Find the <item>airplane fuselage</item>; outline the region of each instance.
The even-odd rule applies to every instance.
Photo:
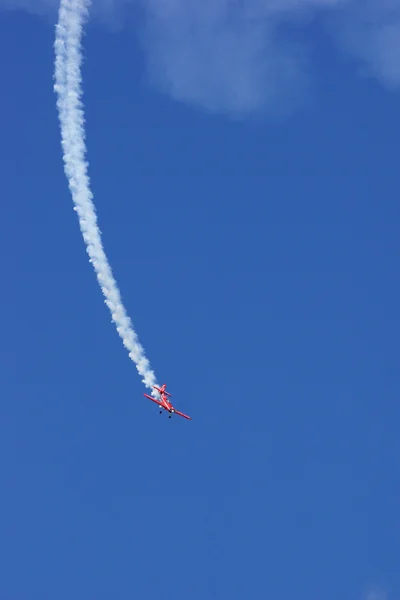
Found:
[[[153,402],[159,405],[160,413],[161,415],[164,409],[169,413],[168,417],[171,418],[172,414],[176,414],[190,420],[192,418],[179,411],[175,410],[171,403],[168,399],[168,396],[172,396],[166,390],[166,383],[160,388],[156,386],[152,386],[159,392],[159,399],[148,395],[149,394],[144,393],[144,396],[151,400]]]

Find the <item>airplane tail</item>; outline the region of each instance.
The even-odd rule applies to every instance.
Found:
[[[156,387],[158,386],[153,386],[153,388],[157,390],[159,393],[164,394],[170,397],[171,397],[171,395],[170,393],[166,391],[166,384],[163,384],[162,388]]]

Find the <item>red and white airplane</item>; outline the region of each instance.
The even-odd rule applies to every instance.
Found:
[[[145,398],[146,397],[160,406],[160,414],[162,414],[163,410],[167,410],[170,414],[169,413],[169,418],[171,418],[172,414],[176,414],[189,420],[191,420],[191,417],[175,409],[171,403],[168,399],[172,395],[166,391],[166,383],[159,389],[156,385],[152,387],[157,390],[160,394],[161,400],[156,399],[149,395],[144,393]]]

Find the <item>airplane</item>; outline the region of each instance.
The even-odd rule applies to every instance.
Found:
[[[170,413],[168,418],[172,418],[172,414],[176,414],[191,421],[191,417],[175,409],[167,397],[171,397],[170,393],[166,391],[166,384],[164,383],[162,387],[153,386],[153,388],[157,390],[160,394],[162,400],[158,400],[149,395],[144,393],[145,398],[146,397],[160,406],[160,414],[162,414],[163,410],[167,410]]]

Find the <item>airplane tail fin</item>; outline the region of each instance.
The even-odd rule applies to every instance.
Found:
[[[170,393],[166,391],[166,384],[163,384],[162,388],[156,387],[158,386],[153,386],[153,388],[157,390],[159,393],[164,394],[170,397],[171,397],[171,395]]]

